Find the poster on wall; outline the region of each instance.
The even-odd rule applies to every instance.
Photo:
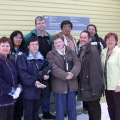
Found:
[[[72,29],[71,33],[81,33],[81,31],[86,30],[87,26],[88,24],[89,26],[89,17],[75,17],[61,16],[49,16],[45,15],[43,16],[46,22],[46,31],[50,33],[57,33],[61,32],[61,28],[60,27],[61,23],[63,20],[67,20],[71,21],[73,25],[73,29]]]

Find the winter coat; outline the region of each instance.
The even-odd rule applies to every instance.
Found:
[[[73,62],[73,66],[71,71],[74,75],[74,77],[70,80],[66,80],[67,73],[66,70],[66,66],[64,62],[64,61],[61,56],[57,51],[55,48],[47,54],[47,58],[48,62],[52,63],[51,75],[52,73],[51,82],[52,92],[55,93],[67,93],[67,87],[69,84],[70,90],[71,91],[78,91],[78,86],[77,75],[79,74],[80,70],[81,67],[80,62],[78,58],[76,53],[68,47],[66,47],[66,51],[65,56],[66,59]]]
[[[118,46],[114,46],[116,47],[114,48],[112,53],[109,58],[107,62],[107,90],[115,90],[117,86],[120,86],[120,48]],[[108,48],[108,47],[104,49],[101,54],[101,59],[102,65],[103,71],[104,69],[106,56]]]
[[[100,98],[104,90],[103,74],[101,64],[100,57],[98,51],[95,47],[90,44],[87,46],[87,50],[85,52],[84,56],[82,58],[81,67],[81,71],[79,75],[79,85],[78,96],[78,100],[85,101],[89,101],[96,100]],[[79,55],[80,57],[80,52]],[[96,95],[93,95],[94,94]]]
[[[12,88],[16,89],[17,85],[17,83],[18,79],[17,81],[18,74],[17,69],[14,62],[10,59],[9,58],[5,58],[1,56],[0,57],[0,107],[3,107],[12,105],[16,102],[15,101],[12,96],[9,95],[9,94],[12,90]]]
[[[19,72],[20,82],[22,86],[22,90],[21,97],[22,97],[26,99],[40,99],[41,95],[41,88],[37,88],[35,85],[35,82],[39,80],[39,76],[38,74],[39,70],[41,70],[45,63],[45,60],[43,59],[32,59],[34,58],[28,59],[28,58],[26,54],[27,53],[23,53],[19,58],[17,62],[18,72]]]

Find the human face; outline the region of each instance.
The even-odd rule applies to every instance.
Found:
[[[64,48],[64,42],[61,38],[57,38],[59,39],[54,40],[54,45],[55,49],[58,49],[59,50]]]
[[[64,26],[63,24],[62,32],[64,35],[69,36],[72,29],[70,24],[65,24]]]
[[[94,26],[89,26],[87,30],[90,32],[91,36],[91,38],[95,36],[96,33],[95,28]]]
[[[36,21],[36,26],[35,24],[36,30],[40,31],[44,31],[46,27],[45,21],[44,20],[40,21],[38,21],[40,20]]]
[[[33,41],[35,42],[30,42],[30,45],[29,43],[28,47],[32,54],[36,54],[36,53],[38,50],[39,46],[38,41]]]
[[[80,35],[80,43],[84,49],[89,43],[89,41],[88,34],[84,32],[83,31]]]
[[[14,46],[15,48],[19,48],[22,42],[22,38],[21,34],[18,33],[16,37],[15,35],[13,38]]]
[[[9,55],[10,49],[10,44],[8,42],[2,43],[4,42],[0,43],[0,54],[5,57],[7,58],[8,53]]]
[[[115,36],[109,36],[111,37],[107,38],[106,43],[108,48],[110,49],[114,49],[114,47],[115,47],[117,43],[114,37]]]

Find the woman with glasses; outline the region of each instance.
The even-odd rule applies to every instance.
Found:
[[[120,120],[120,49],[117,45],[118,39],[118,37],[116,33],[109,33],[105,36],[104,40],[107,46],[105,49],[104,48],[101,54],[101,60],[104,73],[104,78],[106,87],[105,91],[107,103],[108,105],[108,109],[109,115],[111,120]]]
[[[46,62],[41,53],[38,51],[39,47],[39,42],[37,37],[35,36],[31,36],[28,41],[27,51],[20,56],[17,63],[18,69],[20,80],[20,82],[22,86],[22,90],[21,95],[23,103],[23,104],[25,111],[24,120],[38,120],[39,116],[38,115],[40,103],[41,95],[41,88],[45,87],[44,86],[41,82],[39,78],[39,72],[46,64]],[[49,78],[49,75],[43,75],[43,79],[46,80]]]

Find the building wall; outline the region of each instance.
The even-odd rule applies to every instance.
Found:
[[[90,18],[90,22],[91,24],[95,24],[97,26],[98,34],[103,38],[109,32],[114,32],[118,34],[120,40],[120,0],[73,0],[0,0],[0,38],[1,36],[5,36],[9,37],[12,31],[17,30],[21,30],[25,36],[30,30],[34,29],[34,20],[36,16],[48,15],[59,16],[65,16],[84,17],[88,17]],[[78,41],[79,37],[79,34],[73,34],[73,35]]]

